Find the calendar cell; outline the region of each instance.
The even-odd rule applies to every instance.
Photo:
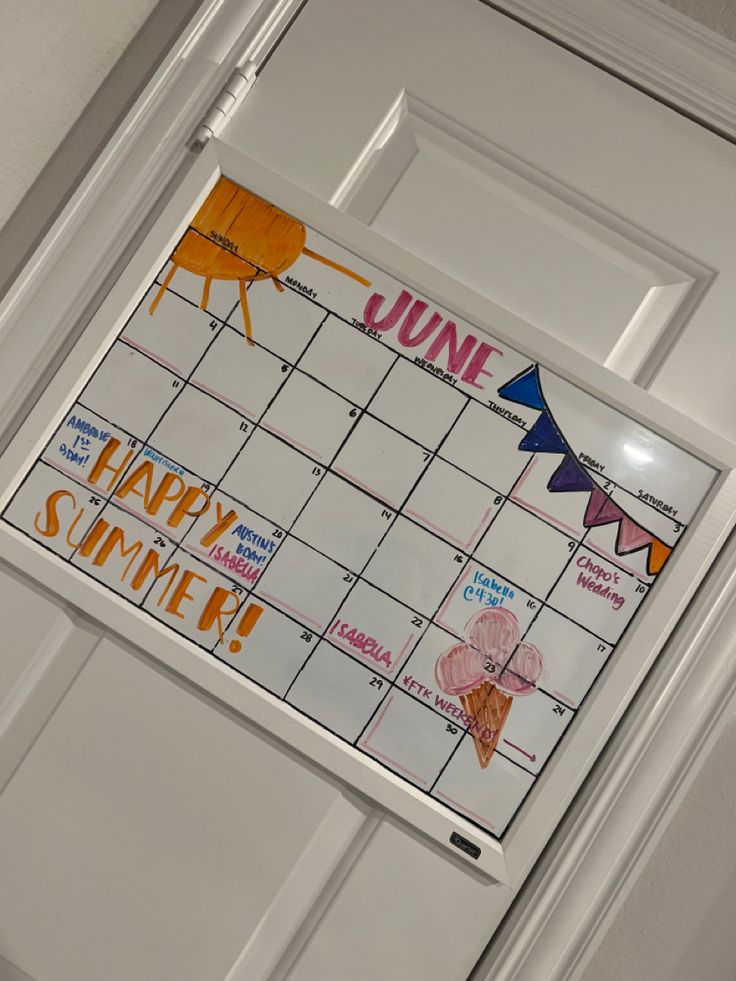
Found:
[[[118,341],[112,347],[86,386],[79,400],[84,406],[136,438],[145,441],[177,394],[182,382],[173,374],[128,345]]]
[[[140,442],[77,403],[66,416],[44,451],[42,458],[52,466],[89,487],[88,479],[102,451],[112,437],[116,439],[124,449],[120,451],[123,455],[130,450],[134,451],[130,457],[131,461],[140,447]],[[97,492],[108,485],[111,474],[107,474],[107,479],[98,481]]]
[[[332,469],[396,510],[409,492],[429,460],[431,454],[380,422],[363,415],[333,463]]]
[[[414,518],[454,545],[467,552],[472,551],[504,500],[487,487],[439,458],[433,458],[405,505],[403,513]]]
[[[260,425],[275,435],[284,439],[298,449],[320,462],[329,462],[354,424],[359,411],[344,399],[300,372],[296,371],[291,374],[264,415]]]
[[[489,486],[499,493],[506,495],[511,489],[528,463],[528,455],[519,451],[519,443],[525,432],[512,423],[500,417],[478,402],[471,401],[458,419],[439,451],[440,456]]]
[[[156,307],[155,316],[149,311],[159,288],[154,286],[149,291],[124,329],[121,338],[133,347],[182,377],[188,376],[222,327],[222,323],[170,291],[166,291]]]
[[[529,459],[526,467],[514,487],[510,499],[555,527],[569,538],[580,539],[585,532],[583,520],[588,502],[589,494],[584,492],[566,493],[553,493],[549,491],[547,485],[560,464],[559,457],[547,454],[536,454]]]
[[[250,508],[284,528],[289,528],[323,474],[322,468],[314,465],[313,461],[262,430],[257,429],[237,456],[222,481],[223,490],[239,501],[246,502]]]
[[[260,346],[249,346],[235,330],[228,328],[221,331],[192,375],[191,383],[202,391],[216,396],[238,412],[254,421],[260,417],[286,378],[291,366]]]
[[[450,385],[439,382],[429,372],[400,357],[394,364],[371,403],[370,412],[401,432],[433,451],[452,427],[467,399]]]
[[[169,558],[147,566],[145,570],[139,569],[131,585],[139,587],[143,600],[142,607],[164,624],[209,651],[224,638],[224,633],[232,620],[238,613],[247,594],[242,585],[216,572],[179,549]]]
[[[388,683],[323,640],[299,673],[287,696],[288,702],[344,739],[352,741],[356,738],[383,696]]]
[[[225,321],[231,312],[239,308],[238,286],[236,282],[213,279],[210,284],[208,295],[203,307],[203,313]],[[179,267],[170,279],[166,295],[170,293],[185,300],[195,309],[199,309],[202,303],[203,289],[203,279]],[[168,278],[172,271],[172,265],[169,261],[156,279],[156,283],[161,284]],[[146,298],[146,310],[150,309],[150,301]],[[165,295],[159,302],[159,307],[165,301]],[[154,295],[158,294],[159,289],[157,286]]]
[[[166,537],[178,542],[183,538],[201,508],[209,508],[208,485],[202,486],[198,476],[186,470],[148,445],[143,445],[139,452],[122,447],[108,460],[108,466],[112,468],[109,483],[106,474],[101,475],[98,486],[102,488],[114,489],[113,500],[117,507],[135,516]],[[116,475],[116,469],[129,458],[130,462]]]
[[[431,616],[442,600],[458,572],[462,558],[451,546],[400,516],[390,529],[365,569],[364,577],[424,616]]]
[[[426,626],[428,621],[394,599],[363,580],[359,579],[331,623],[326,636],[333,645],[360,659],[377,672],[388,677],[394,677],[403,665]]]
[[[196,519],[183,538],[182,547],[214,569],[231,576],[248,588],[252,587],[262,574],[283,540],[283,530],[219,490],[209,494],[210,504]]]
[[[27,535],[61,557],[68,559],[83,540],[86,533],[98,516],[105,503],[95,493],[44,462],[38,461],[25,479],[23,486],[26,492],[13,498],[4,513],[4,518],[13,526],[24,531]]]
[[[524,639],[534,645],[543,653],[545,671],[539,683],[552,697],[573,708],[577,708],[599,674],[612,650],[611,646],[602,642],[586,630],[545,606],[539,613]]]
[[[513,698],[511,708],[502,731],[497,749],[518,764],[533,773],[539,772],[572,719],[573,715],[571,709],[554,700],[543,692],[538,690],[531,693]],[[502,675],[501,684],[505,680]]]
[[[475,614],[485,609],[502,609],[510,611],[518,621],[520,632],[524,631],[540,608],[542,603],[493,570],[471,560],[462,570],[442,604],[435,618],[435,622],[459,637],[463,636],[467,623]]]
[[[149,439],[150,444],[158,451],[199,476],[200,480],[213,484],[220,480],[237,452],[243,444],[252,427],[238,413],[191,386],[187,385],[166,412]]]
[[[256,586],[254,592],[310,628],[323,631],[353,582],[355,577],[315,550],[292,538],[287,537]]]
[[[340,477],[328,473],[315,491],[294,525],[292,530],[293,534],[354,572],[359,572],[372,555],[394,516],[393,512]]]
[[[261,685],[277,696],[283,697],[302,666],[316,645],[318,638],[316,634],[261,600],[252,596],[247,601],[259,604],[262,610],[252,631],[244,638],[238,634],[238,619],[233,620],[225,632],[223,642],[216,644],[214,651],[218,657],[225,661],[242,674]]]
[[[295,290],[287,288],[280,292],[268,281],[254,283],[248,290],[247,297],[251,321],[257,331],[259,343],[288,363],[295,364],[309,343],[325,316],[325,311]],[[243,328],[239,310],[235,310],[229,321],[241,332]]]
[[[504,576],[536,597],[544,598],[569,560],[577,543],[512,502],[508,502],[499,512],[475,552],[475,557],[485,565],[500,572]]]
[[[173,540],[115,505],[110,503],[100,514],[108,526],[96,541],[93,549],[78,548],[72,558],[72,563],[87,572],[90,576],[136,604],[141,602],[145,593],[134,588],[135,575],[150,549],[155,551],[161,563],[165,563],[172,556],[175,546]]]
[[[322,326],[300,361],[299,368],[358,406],[365,406],[376,391],[397,356],[376,340],[367,337],[356,328],[330,315]]]
[[[460,746],[442,773],[433,790],[432,795],[498,836],[502,835],[514,814],[533,784],[534,776],[497,752],[493,755],[487,768],[479,779],[477,758],[471,737],[466,735]]]
[[[428,790],[462,736],[462,730],[410,696],[394,688],[372,718],[357,745],[392,770],[416,785]]]
[[[404,665],[396,682],[400,688],[423,703],[429,703],[436,711],[447,716],[456,725],[465,728],[459,717],[464,711],[458,697],[447,693],[440,687],[436,672],[437,661],[443,653],[458,644],[458,638],[433,624],[428,628]]]
[[[613,644],[617,642],[648,591],[648,586],[611,563],[585,548],[579,548],[547,600],[550,606],[592,632],[604,642]]]

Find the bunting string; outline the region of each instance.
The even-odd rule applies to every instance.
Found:
[[[553,493],[581,492],[590,494],[582,523],[585,529],[618,522],[615,549],[617,555],[624,555],[647,549],[647,573],[652,576],[659,574],[673,549],[636,522],[598,485],[578,461],[576,455],[556,425],[543,394],[537,365],[532,365],[497,390],[503,399],[540,411],[539,417],[520,442],[519,449],[531,453],[548,453],[562,455],[562,459],[547,483],[547,490]]]

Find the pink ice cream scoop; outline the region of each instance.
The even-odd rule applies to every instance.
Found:
[[[537,646],[521,641],[500,677],[495,683],[500,688],[509,694],[515,696],[530,694],[535,691],[543,670],[543,660]]]
[[[470,646],[480,651],[494,662],[504,664],[519,642],[520,634],[517,618],[511,611],[501,608],[493,608],[480,611],[467,622],[464,633],[465,638]]]
[[[485,657],[481,652],[472,648],[465,644],[457,644],[441,654],[435,665],[435,678],[440,688],[448,694],[453,695],[465,694],[477,687],[487,678],[484,668]]]

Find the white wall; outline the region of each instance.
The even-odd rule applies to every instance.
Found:
[[[676,10],[700,23],[704,26],[736,41],[736,0],[664,0],[664,2]]]
[[[3,7],[4,30],[0,35],[0,124],[4,137],[3,180],[0,184],[0,226],[14,213],[0,233],[0,284],[9,277],[80,176],[116,118],[143,83],[194,6],[190,0],[102,0],[5,0]],[[736,976],[736,933],[732,925],[736,899],[736,844],[733,833],[733,815],[736,808],[736,714],[629,896],[586,972],[585,981],[691,981],[725,981]],[[704,21],[706,25],[736,37],[736,8],[716,0],[669,0],[671,5]],[[82,116],[78,117],[125,50],[124,57]],[[152,13],[151,19],[126,52],[126,47]],[[74,125],[74,135],[60,145]],[[35,181],[33,194],[22,200]]]

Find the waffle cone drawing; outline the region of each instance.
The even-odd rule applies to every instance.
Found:
[[[465,713],[475,720],[475,725],[470,728],[476,752],[481,768],[485,769],[491,760],[512,705],[512,697],[490,682],[486,681],[470,691],[459,696]]]

